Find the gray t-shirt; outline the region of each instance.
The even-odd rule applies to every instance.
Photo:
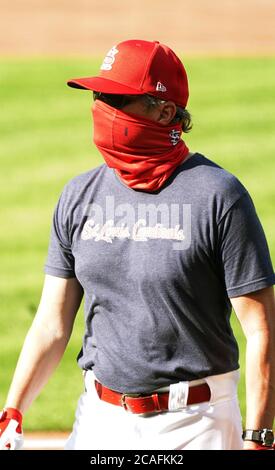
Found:
[[[93,369],[98,379],[107,387],[123,392],[144,392],[182,380],[191,380],[238,369],[238,348],[229,323],[231,304],[229,298],[239,296],[275,284],[275,278],[264,233],[248,192],[235,177],[197,152],[176,170],[163,187],[155,193],[132,190],[121,181],[114,171],[104,164],[71,180],[65,187],[55,210],[48,256],[45,268],[47,274],[64,278],[77,277],[84,290],[85,300],[85,331],[82,348],[78,357],[79,366],[84,369]]]

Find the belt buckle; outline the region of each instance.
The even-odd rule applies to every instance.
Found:
[[[127,394],[122,394],[121,397],[120,402],[121,400],[121,406],[127,411],[128,411],[127,406],[126,400],[127,396]]]

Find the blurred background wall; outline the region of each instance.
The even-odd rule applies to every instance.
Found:
[[[150,40],[159,40],[186,54],[267,54],[275,52],[275,0],[140,0],[136,1],[122,0],[0,0],[0,55],[75,55],[98,55],[107,50],[112,44],[128,38],[142,38]]]

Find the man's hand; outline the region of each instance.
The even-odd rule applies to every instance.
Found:
[[[271,447],[264,446],[253,441],[244,441],[244,445],[243,450],[275,450],[275,444]]]
[[[18,409],[12,408],[6,408],[0,412],[0,450],[19,450],[23,445],[22,420],[22,415]]]

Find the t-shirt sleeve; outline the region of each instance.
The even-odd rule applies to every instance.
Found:
[[[63,278],[70,278],[75,277],[74,262],[74,257],[72,253],[72,246],[70,234],[69,219],[66,213],[65,192],[63,192],[54,211],[52,223],[48,254],[44,268],[44,273]]]
[[[250,196],[247,192],[241,196],[222,218],[218,225],[219,240],[218,247],[218,256],[222,268],[226,289],[229,297],[235,297],[253,292],[272,285],[275,283],[275,276],[265,235],[262,226],[256,213],[255,208]]]

